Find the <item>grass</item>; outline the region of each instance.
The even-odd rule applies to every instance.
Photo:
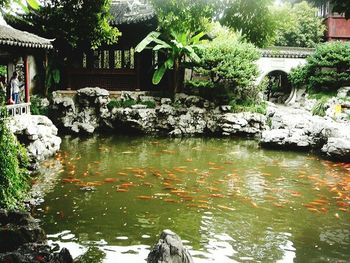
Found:
[[[316,103],[312,109],[311,111],[313,115],[317,115],[322,117],[326,116],[326,104],[328,101],[330,97],[326,96],[324,96],[319,99],[318,99]]]
[[[266,115],[267,111],[267,103],[265,102],[256,103],[248,101],[241,101],[231,100],[229,104],[232,108],[232,110],[231,111],[235,113],[242,112],[248,112],[259,113],[265,115]]]

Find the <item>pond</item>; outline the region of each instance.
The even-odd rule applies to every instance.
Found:
[[[171,229],[181,237],[196,262],[346,262],[350,257],[350,164],[336,163],[320,159],[316,156],[298,152],[286,152],[260,149],[256,141],[252,140],[205,138],[174,139],[166,138],[115,136],[100,136],[84,139],[67,137],[63,139],[62,150],[56,157],[43,163],[43,179],[54,175],[56,183],[46,187],[45,201],[35,209],[34,215],[40,219],[52,246],[56,244],[69,248],[73,256],[83,255],[82,262],[145,262],[150,249],[158,240],[159,235],[163,229]]]

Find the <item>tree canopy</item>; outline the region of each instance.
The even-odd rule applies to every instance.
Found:
[[[217,5],[215,1],[209,0],[195,0],[197,1],[189,0],[151,0],[151,2],[156,11],[158,19],[159,26],[162,31],[168,32],[172,31],[179,32],[184,32],[188,31],[192,33],[197,33],[206,30],[206,26],[213,18]]]
[[[312,47],[321,42],[324,33],[325,27],[321,18],[317,16],[317,8],[313,7],[305,1],[294,5],[287,3],[281,6],[273,8],[273,11],[277,25],[276,33],[276,37],[274,44],[278,46]]]
[[[69,51],[78,48],[84,50],[97,48],[104,43],[115,43],[120,35],[118,30],[109,25],[109,16],[110,0],[52,0],[43,2],[41,6],[36,10],[31,8],[27,13],[23,14],[16,18],[13,17],[12,23],[16,23],[19,28],[25,29],[45,37],[55,39],[54,44],[59,51]]]
[[[270,0],[224,0],[223,3],[223,15],[221,20],[223,24],[228,26],[236,30],[241,32],[244,37],[249,41],[259,46],[265,46],[272,42],[276,25],[273,14],[270,11],[269,7],[273,2]]]

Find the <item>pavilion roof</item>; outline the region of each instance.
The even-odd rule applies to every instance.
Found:
[[[315,49],[311,48],[290,47],[272,47],[268,48],[260,49],[260,51],[262,55],[262,57],[281,58],[305,58],[309,56],[313,53],[314,53]]]
[[[29,33],[25,31],[18,30],[10,26],[2,24],[0,24],[0,46],[5,46],[22,47],[26,48],[45,49],[52,49],[53,47],[51,43],[51,40],[43,38],[31,33]]]
[[[111,25],[131,24],[135,24],[145,22],[150,20],[155,17],[155,11],[153,7],[145,1],[141,0],[114,0],[112,2],[110,12],[112,16]]]

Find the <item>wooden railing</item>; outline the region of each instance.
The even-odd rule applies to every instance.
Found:
[[[7,110],[9,116],[13,116],[26,114],[30,114],[30,107],[31,103],[22,103],[18,104],[8,105],[6,106]]]

